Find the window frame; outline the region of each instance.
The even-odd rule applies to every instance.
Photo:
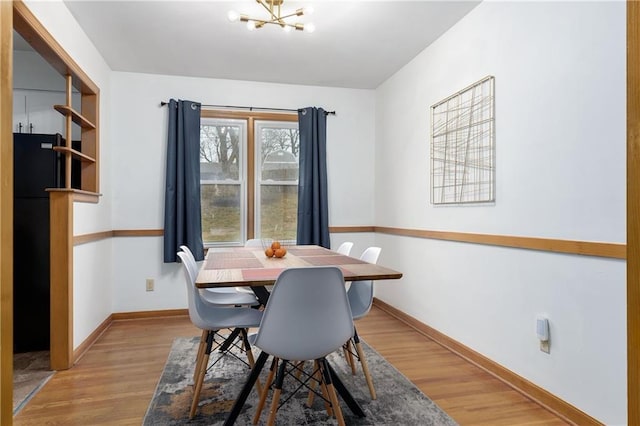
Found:
[[[246,121],[246,133],[247,137],[246,142],[245,151],[242,156],[245,162],[242,166],[246,172],[245,177],[246,181],[245,188],[241,202],[244,202],[244,214],[244,240],[256,238],[256,198],[259,183],[256,180],[256,157],[258,150],[256,143],[256,121],[285,122],[298,122],[298,113],[290,113],[226,110],[207,109],[203,108],[201,111],[201,119],[221,119],[242,120]],[[215,245],[205,243],[205,247],[211,247]],[[227,243],[220,243],[220,245],[230,245]]]

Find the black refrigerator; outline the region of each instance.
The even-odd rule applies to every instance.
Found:
[[[45,188],[64,187],[64,155],[53,150],[53,146],[63,146],[65,141],[60,134],[30,134],[14,133],[14,311],[13,319],[14,327],[14,353],[50,349],[50,242],[49,195]],[[72,169],[72,186],[79,187],[79,166],[75,160]]]

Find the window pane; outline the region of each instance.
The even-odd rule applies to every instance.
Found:
[[[243,241],[245,233],[245,215],[246,203],[243,199],[244,195],[243,176],[244,170],[242,150],[245,145],[246,131],[246,122],[239,120],[215,119],[206,118],[201,120],[200,143],[200,162],[201,204],[203,241],[206,246],[226,243],[239,244]]]
[[[260,190],[260,212],[261,222],[260,235],[264,237],[271,237],[283,240],[296,240],[297,228],[297,185],[261,185]]]
[[[262,180],[289,181],[297,182],[298,178],[299,133],[297,128],[268,127],[263,124],[259,126],[260,131],[261,175]]]
[[[299,143],[299,134],[296,122],[273,122],[261,121],[256,123],[257,148],[257,177],[260,185],[256,203],[258,231],[262,237],[271,237],[283,240],[295,240],[297,231],[297,195]]]
[[[221,125],[201,124],[200,145],[201,180],[206,181],[232,179],[239,180],[240,171],[239,167],[240,147],[240,138],[241,130],[239,126],[229,125]]]
[[[205,244],[210,243],[235,242],[242,241],[241,230],[241,189],[240,185],[218,184],[201,184],[201,207],[203,240]]]

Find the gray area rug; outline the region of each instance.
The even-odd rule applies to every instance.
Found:
[[[192,397],[193,371],[199,337],[189,338],[179,338],[175,340],[160,380],[143,421],[143,425],[218,425],[223,423],[250,370],[247,366],[230,355],[226,355],[208,371],[200,397],[200,403],[196,417],[192,421],[187,418]],[[364,418],[354,416],[344,402],[340,400],[345,422],[350,425],[457,425],[448,415],[375,351],[363,342],[364,348],[377,392],[377,399],[372,401],[359,364],[356,376],[352,375],[341,351],[330,355],[329,361],[366,414]],[[321,399],[316,397],[312,407],[306,407],[307,392],[301,389],[278,411],[276,421],[279,425],[330,425],[338,422],[328,417]],[[250,425],[259,398],[254,387],[235,424]],[[296,382],[288,376],[285,380],[281,402],[288,397],[287,391],[295,390]],[[268,416],[268,408],[271,398],[270,394],[259,424],[265,424]],[[261,380],[264,384],[270,362],[270,358],[266,363]],[[256,359],[259,351],[254,348]],[[212,353],[211,360],[218,354]]]
[[[13,415],[16,415],[44,385],[53,376],[54,371],[50,370],[50,362],[49,351],[36,351],[38,352],[16,353],[13,356]]]

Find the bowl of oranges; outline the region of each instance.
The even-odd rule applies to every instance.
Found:
[[[282,258],[286,256],[287,251],[283,244],[280,241],[272,239],[262,239],[265,256],[269,258]]]

